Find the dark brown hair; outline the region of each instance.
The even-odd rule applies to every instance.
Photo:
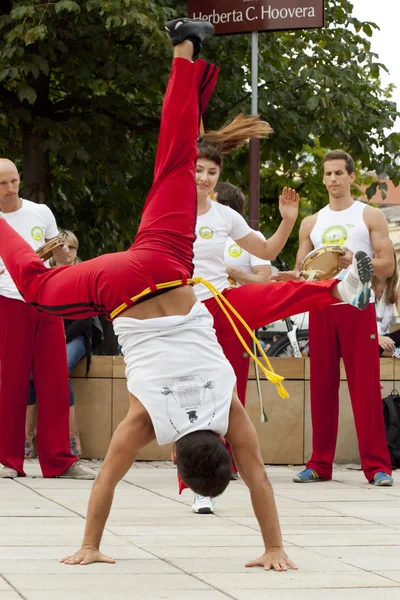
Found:
[[[237,212],[241,215],[244,213],[246,204],[246,199],[242,191],[236,186],[228,182],[218,182],[214,190],[218,195],[217,199],[218,203],[228,206]]]
[[[209,131],[199,140],[198,149],[198,157],[207,159],[212,161],[222,168],[223,164],[223,155],[232,151],[244,145],[252,138],[267,138],[273,131],[269,124],[258,117],[246,117],[240,113],[235,119],[220,129],[215,131]]]
[[[196,431],[186,435],[175,443],[177,468],[180,475],[185,484],[195,493],[205,496],[215,497],[222,494],[228,485],[230,480],[232,467],[232,459],[221,439],[215,432],[201,430],[203,431]]]
[[[346,164],[346,169],[349,175],[355,172],[355,164],[353,158],[349,154],[342,150],[338,149],[326,153],[322,160],[322,168],[324,172],[324,166],[327,161],[338,160],[344,160]]]

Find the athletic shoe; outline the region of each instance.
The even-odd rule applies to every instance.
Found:
[[[373,273],[373,268],[371,260],[364,251],[359,251],[354,254],[352,264],[349,269],[344,278],[338,285],[338,290],[343,300],[349,304],[356,307],[363,311],[369,304],[371,292],[370,291],[370,283]]]
[[[193,58],[195,58],[199,55],[203,42],[205,39],[213,36],[215,32],[214,26],[208,21],[203,21],[184,18],[168,21],[165,27],[168,33],[174,47],[175,46],[187,40],[191,41],[194,46],[194,51]]]
[[[393,486],[393,479],[391,476],[384,472],[377,472],[374,476],[372,481],[369,483],[372,483],[376,486],[387,486],[385,487]]]
[[[18,476],[18,472],[15,470],[11,468],[3,466],[4,467],[0,468],[0,478],[7,478],[11,479],[19,477]]]
[[[214,499],[210,497],[206,497],[201,495],[195,494],[194,497],[194,502],[192,505],[192,511],[197,514],[214,514],[215,503]]]
[[[97,477],[93,471],[82,466],[76,462],[70,466],[65,472],[58,476],[60,478],[74,479],[81,480],[93,480]]]
[[[232,471],[231,474],[230,480],[233,481],[235,481],[239,479],[239,473],[236,471]]]
[[[313,469],[307,468],[295,475],[292,480],[297,483],[309,483],[311,482],[326,481],[320,477]]]

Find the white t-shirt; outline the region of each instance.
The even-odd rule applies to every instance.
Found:
[[[48,206],[43,204],[39,204],[23,199],[21,208],[10,213],[2,213],[4,218],[14,230],[18,232],[24,239],[35,251],[40,247],[48,240],[57,236],[59,232],[58,231],[55,218]],[[0,277],[0,295],[10,298],[24,301],[9,274],[6,270]],[[5,268],[0,256],[0,269]]]
[[[254,267],[271,265],[271,261],[264,260],[256,257],[240,247],[232,238],[228,238],[226,243],[224,256],[225,264],[238,269],[245,273],[250,274],[254,272]],[[265,240],[264,234],[256,230],[255,233]],[[237,286],[241,286],[240,285],[237,281]]]
[[[153,424],[157,440],[160,445],[176,441],[188,433],[200,430],[210,430],[224,436],[228,428],[230,407],[236,379],[233,369],[225,357],[217,340],[213,324],[213,318],[204,305],[197,301],[188,314],[141,320],[118,316],[112,323],[124,356],[128,389],[143,405],[149,414]]]
[[[197,217],[196,230],[196,240],[194,244],[194,277],[201,277],[208,280],[220,291],[230,287],[226,272],[225,257],[226,242],[229,237],[236,241],[244,237],[253,231],[240,214],[229,207],[210,200],[210,210],[206,213]],[[193,288],[199,300],[204,301],[212,296],[208,289],[200,283]]]

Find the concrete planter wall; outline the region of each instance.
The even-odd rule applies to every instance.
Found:
[[[311,450],[311,430],[309,396],[310,392],[309,359],[270,359],[274,370],[285,377],[285,385],[291,397],[286,400],[280,399],[274,386],[262,377],[261,386],[264,403],[269,420],[266,424],[260,422],[260,410],[253,365],[250,365],[247,399],[247,410],[258,432],[263,459],[266,464],[302,464],[309,458]],[[77,367],[72,375],[75,394],[77,418],[82,440],[83,456],[87,458],[104,458],[114,431],[125,415],[129,405],[123,357],[93,356],[89,377],[85,379],[85,358]],[[359,454],[345,372],[342,365],[340,391],[340,417],[338,442],[335,463],[359,462]],[[381,366],[382,396],[388,395],[395,386],[400,390],[400,360],[381,358]],[[167,446],[160,447],[154,442],[139,454],[138,460],[169,460],[171,447]]]

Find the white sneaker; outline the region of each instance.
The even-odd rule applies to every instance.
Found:
[[[214,514],[215,503],[214,499],[210,497],[206,497],[195,493],[194,498],[194,502],[192,505],[192,511],[197,514]]]
[[[58,476],[60,478],[64,478],[82,480],[93,480],[96,478],[96,474],[91,470],[80,465],[80,464],[76,462],[70,466],[65,472]]]
[[[8,467],[2,466],[0,469],[0,478],[9,478],[11,479],[16,478],[18,477],[18,473],[17,471],[13,469]]]
[[[372,261],[364,251],[359,251],[354,254],[352,263],[343,280],[338,285],[338,291],[344,301],[360,310],[364,310],[369,304],[371,292],[370,289],[370,283],[373,273],[373,268]]]

